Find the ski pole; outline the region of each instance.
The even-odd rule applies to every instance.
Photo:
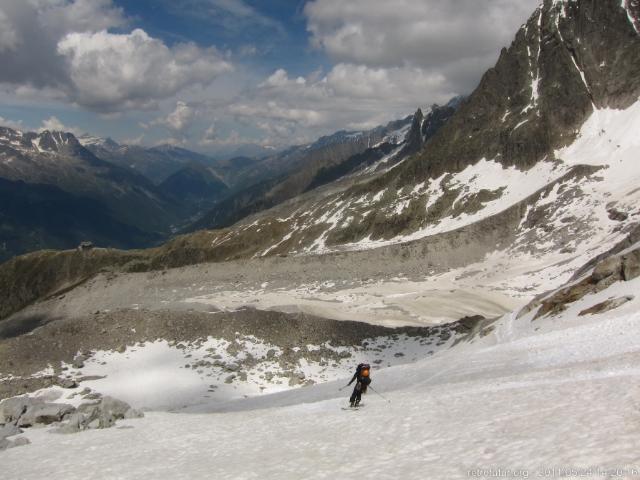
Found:
[[[389,403],[391,403],[389,399],[388,399],[371,387],[369,385],[368,389],[369,388],[375,393],[385,400]]]
[[[346,385],[344,386],[340,388],[339,387],[339,391],[341,391],[350,386],[348,385]]]

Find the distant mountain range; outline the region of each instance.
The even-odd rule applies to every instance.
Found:
[[[517,278],[520,258],[538,271],[553,263],[556,277],[565,275],[622,240],[640,221],[640,171],[637,160],[640,113],[640,46],[637,3],[614,0],[544,0],[518,32],[510,46],[502,50],[494,67],[486,72],[472,95],[366,132],[338,132],[308,145],[295,147],[256,161],[242,159],[195,167],[190,161],[182,164],[190,169],[164,184],[171,196],[137,172],[103,161],[80,145],[72,135],[57,132],[21,133],[8,129],[0,130],[0,177],[16,182],[48,184],[72,194],[100,201],[114,220],[152,233],[149,223],[165,216],[176,216],[176,198],[193,189],[198,200],[221,191],[220,178],[229,186],[203,217],[190,224],[193,215],[183,214],[179,227],[199,231],[175,237],[160,247],[142,252],[96,252],[105,263],[97,265],[82,263],[87,268],[70,276],[47,276],[33,289],[30,263],[48,263],[52,269],[82,261],[74,255],[43,254],[21,257],[1,269],[7,286],[24,293],[7,312],[59,289],[66,282],[85,280],[106,265],[126,265],[126,271],[149,271],[192,264],[280,256],[302,256],[335,253],[328,261],[365,258],[354,251],[379,248],[383,262],[395,262],[408,256],[422,260],[418,274],[428,276],[432,266],[448,271],[462,265],[473,267],[479,281],[496,266],[513,269],[505,279]],[[232,186],[227,179],[234,175],[243,180]],[[499,289],[518,289],[505,280]],[[542,288],[549,278],[541,278],[534,288]],[[30,272],[17,279],[15,271]]]
[[[184,230],[189,231],[227,227],[247,216],[267,209],[293,198],[305,192],[335,180],[354,171],[374,158],[381,155],[393,145],[403,144],[410,129],[413,117],[408,117],[368,131],[360,132],[339,131],[329,136],[325,136],[308,145],[292,147],[278,154],[261,160],[259,173],[244,177],[246,183],[256,182],[248,187],[237,189],[217,204],[199,220]]]

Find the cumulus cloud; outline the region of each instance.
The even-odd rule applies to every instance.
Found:
[[[11,25],[11,30],[0,29],[0,63],[4,66],[0,72],[0,83],[11,84],[18,88],[48,89],[57,91],[60,97],[92,110],[107,112],[133,108],[146,108],[155,105],[157,101],[174,95],[183,89],[196,85],[208,85],[220,74],[232,70],[231,64],[214,48],[201,48],[192,43],[182,43],[169,47],[160,40],[151,37],[141,29],[135,29],[130,34],[112,33],[107,29],[123,26],[126,21],[121,10],[113,5],[112,0],[6,0],[0,6],[0,26],[3,22]]]
[[[52,116],[42,121],[42,126],[38,129],[39,132],[48,131],[56,131],[69,132],[75,135],[81,135],[82,131],[77,127],[73,127],[67,126],[55,116]]]
[[[105,31],[94,33],[72,33],[65,36],[58,44],[58,53],[68,58],[74,99],[79,104],[99,110],[106,110],[116,107],[134,107],[143,108],[158,99],[170,97],[184,88],[197,84],[207,85],[219,74],[231,70],[231,65],[221,57],[214,48],[202,49],[192,44],[178,44],[171,49],[159,40],[149,37],[143,30],[137,29],[130,34],[112,34]]]
[[[143,128],[147,129],[152,126],[163,126],[175,133],[181,133],[188,129],[192,124],[197,112],[195,108],[182,101],[178,101],[174,110],[165,116],[157,118],[148,124],[143,124]]]
[[[474,86],[482,72],[494,62],[501,47],[508,45],[519,25],[525,21],[538,4],[540,0],[487,0],[482,2],[475,0],[422,0],[396,0],[392,2],[385,0],[313,0],[306,5],[304,10],[314,46],[324,50],[336,61],[382,68],[413,66],[431,74],[437,72],[445,77],[452,90],[470,90]]]
[[[24,125],[22,121],[14,121],[0,116],[0,126],[7,127],[11,128],[15,130],[22,130],[24,129]]]
[[[112,5],[111,0],[3,0],[0,4],[0,46],[0,63],[3,67],[0,71],[0,82],[20,87],[53,88],[60,90],[68,86],[68,76],[63,59],[57,55],[57,43],[67,33],[74,31],[86,31],[120,27],[125,23],[121,10]]]
[[[183,131],[191,124],[195,115],[195,110],[184,102],[178,101],[175,110],[166,117],[164,124],[171,129],[177,131]]]

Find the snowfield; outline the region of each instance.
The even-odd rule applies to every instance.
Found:
[[[492,335],[450,349],[428,359],[375,371],[373,387],[390,402],[370,391],[365,398],[365,407],[357,411],[343,411],[348,391],[337,391],[346,379],[248,399],[200,406],[197,413],[147,412],[145,419],[124,421],[116,428],[65,436],[49,434],[46,429],[31,429],[26,433],[33,445],[2,452],[3,473],[8,478],[35,479],[85,479],[89,471],[92,478],[250,479],[345,478],[355,475],[362,478],[460,479],[500,471],[513,473],[505,478],[550,474],[552,469],[576,469],[565,478],[580,478],[580,468],[619,473],[602,478],[634,478],[640,463],[637,447],[640,441],[640,347],[636,339],[640,332],[640,297],[606,314],[577,317],[577,313],[609,298],[636,294],[640,286],[639,278],[629,282],[619,282],[603,292],[583,298],[560,316],[530,321],[535,312],[517,320],[514,313],[503,316]]]
[[[325,285],[301,285],[296,288],[274,290],[270,288],[234,290],[225,290],[185,299],[184,303],[208,305],[225,310],[233,310],[249,305],[259,309],[289,312],[300,312],[338,320],[352,320],[392,327],[408,325],[413,326],[436,325],[455,321],[466,316],[481,315],[490,318],[495,318],[519,306],[521,302],[499,292],[479,287],[460,288],[455,282],[447,282],[440,278],[426,278],[423,282],[401,280],[366,283],[355,287],[327,289]]]

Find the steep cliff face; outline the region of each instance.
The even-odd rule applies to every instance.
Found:
[[[640,94],[640,38],[628,16],[634,14],[632,9],[624,10],[618,0],[591,1],[587,0],[545,0],[518,32],[511,46],[503,50],[495,67],[486,72],[479,86],[442,131],[434,137],[427,149],[397,172],[399,185],[409,184],[417,178],[434,178],[446,171],[459,171],[483,158],[494,159],[504,165],[528,168],[552,153],[553,149],[571,143],[577,130],[594,110],[607,107],[623,109],[635,102]],[[394,178],[383,178],[380,182],[390,183]]]

